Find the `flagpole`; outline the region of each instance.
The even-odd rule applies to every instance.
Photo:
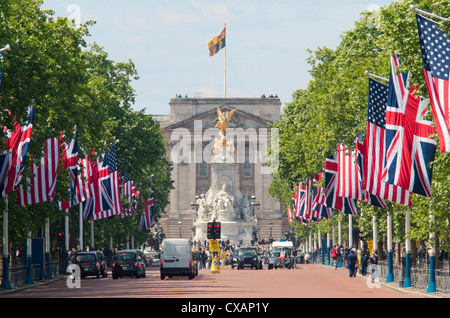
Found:
[[[226,53],[227,49],[226,36],[226,23],[224,23],[225,35],[225,40],[224,57],[224,98],[226,98]]]
[[[384,81],[390,82],[389,81],[389,79],[376,75],[371,73],[366,70],[364,73],[364,76],[369,77],[370,77]]]
[[[433,18],[443,21],[450,21],[450,19],[442,17],[439,16],[432,13],[427,12],[419,9],[414,6],[415,5],[410,5],[409,9],[407,10],[410,12],[414,11],[421,14],[426,15]]]

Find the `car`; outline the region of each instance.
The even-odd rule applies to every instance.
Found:
[[[100,264],[100,273],[102,276],[103,277],[107,277],[107,264],[105,258],[105,257],[102,251],[96,251],[99,264]]]
[[[146,270],[144,262],[139,252],[135,250],[122,250],[115,253],[114,261],[112,265],[112,274],[113,280],[123,276],[134,276],[137,278],[146,277]]]
[[[238,254],[239,248],[235,248],[233,251],[233,253],[231,257],[231,266],[233,269],[236,265],[237,267],[238,261],[238,256],[239,258]]]
[[[258,269],[262,269],[262,261],[261,257],[256,248],[257,247],[241,247],[238,252],[238,261],[237,268],[239,269],[243,269],[244,267],[248,267]]]
[[[87,252],[77,252],[75,256],[75,266],[79,266],[80,268],[80,272],[81,278],[89,276],[95,276],[99,278],[101,273],[101,269],[97,254],[97,252],[94,252],[91,251]]]

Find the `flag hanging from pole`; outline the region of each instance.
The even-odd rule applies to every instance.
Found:
[[[431,106],[440,144],[440,152],[450,152],[450,117],[449,119],[450,103],[449,74],[450,70],[450,43],[449,34],[441,30],[437,23],[420,15],[416,14],[421,51],[425,78]]]
[[[432,168],[429,164],[434,160],[436,148],[436,141],[429,136],[434,133],[435,129],[432,125],[432,122],[423,118],[426,111],[427,100],[422,100],[411,92],[415,87],[407,88],[408,75],[403,73],[397,74],[396,70],[400,63],[398,56],[394,55],[391,58],[391,72],[389,86],[388,102],[386,112],[386,164],[383,171],[382,177],[382,181],[399,186],[411,192],[430,197],[431,195],[431,182]]]
[[[225,47],[226,27],[224,27],[223,31],[217,36],[215,37],[207,43],[209,50],[209,55],[211,56],[215,55],[218,51]]]
[[[44,147],[44,157],[41,158],[39,167],[33,163],[31,169],[32,177],[26,179],[29,186],[20,185],[16,191],[17,192],[18,206],[24,206],[53,200],[55,193],[55,189],[58,165],[59,161],[59,138],[51,138],[46,140]]]

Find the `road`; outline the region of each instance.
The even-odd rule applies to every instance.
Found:
[[[185,299],[216,298],[234,299],[253,298],[373,298],[404,298],[419,297],[418,294],[400,292],[382,285],[378,288],[369,288],[366,279],[362,277],[349,278],[346,269],[335,270],[331,267],[320,265],[298,265],[298,269],[256,270],[246,269],[242,270],[232,269],[228,266],[220,267],[220,273],[212,273],[208,270],[201,270],[196,278],[189,280],[185,277],[176,277],[169,279],[161,280],[157,269],[148,270],[145,278],[124,277],[114,280],[109,274],[107,278],[86,277],[80,281],[80,288],[68,288],[64,278],[51,283],[26,289],[12,293],[0,294],[0,298],[116,298],[181,298]]]

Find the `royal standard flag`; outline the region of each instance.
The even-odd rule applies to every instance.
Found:
[[[223,31],[217,36],[208,42],[209,54],[211,56],[215,55],[218,51],[225,47],[225,43],[226,27],[224,27]]]

